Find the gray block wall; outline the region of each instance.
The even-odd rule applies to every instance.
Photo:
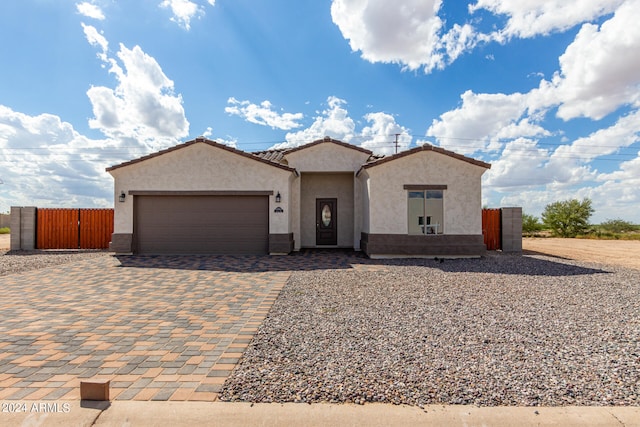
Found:
[[[36,245],[36,207],[11,207],[11,216],[10,227],[11,231],[10,244],[10,250],[34,250]]]
[[[522,207],[509,207],[507,208],[501,208],[502,234],[502,252],[518,253],[522,252]]]

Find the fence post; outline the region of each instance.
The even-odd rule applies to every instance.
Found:
[[[21,249],[26,250],[34,250],[36,247],[36,235],[37,207],[22,207],[21,224]]]
[[[502,224],[502,248],[503,252],[520,253],[522,252],[522,207],[510,207],[508,208],[501,208]]]
[[[35,250],[36,234],[36,207],[11,207],[11,239],[10,250]]]

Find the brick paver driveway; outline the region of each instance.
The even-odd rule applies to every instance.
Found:
[[[0,277],[0,400],[34,400],[79,399],[79,383],[84,378],[111,379],[111,398],[118,400],[215,400],[224,381],[239,359],[285,283],[292,268],[304,267],[303,257],[218,257],[196,256],[168,257],[117,257],[105,256],[60,266]]]

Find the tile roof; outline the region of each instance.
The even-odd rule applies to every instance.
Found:
[[[268,161],[284,164],[286,164],[286,160],[284,158],[284,149],[275,149],[273,150],[269,150],[254,152],[250,153],[253,155]]]
[[[177,150],[184,148],[197,143],[203,143],[261,162],[290,171],[295,171],[295,169],[288,166],[286,155],[303,149],[323,143],[331,143],[359,151],[369,155],[362,169],[373,167],[420,151],[433,151],[482,167],[489,169],[491,165],[482,161],[467,157],[445,149],[426,144],[393,155],[387,156],[380,154],[375,154],[369,150],[327,137],[295,148],[266,150],[251,153],[236,149],[216,142],[203,137],[199,137],[190,141],[135,159],[107,168],[108,172],[122,167],[137,163]]]
[[[269,150],[254,152],[250,153],[256,156],[269,161],[276,162],[283,164],[288,164],[285,157],[290,151],[290,149],[272,149],[274,150]],[[373,162],[385,157],[384,155],[380,154],[371,153],[365,163]]]

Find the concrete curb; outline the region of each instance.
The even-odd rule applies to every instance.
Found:
[[[64,401],[30,401],[2,400],[0,403],[0,425],[5,426],[27,426],[31,427],[48,426],[56,427],[77,426],[88,427],[93,425],[101,414],[110,406],[110,402]]]
[[[422,409],[410,406],[379,404],[353,405],[347,404],[264,404],[209,402],[157,402],[127,401],[103,402],[31,402],[1,401],[3,411],[9,405],[25,404],[27,412],[0,413],[0,425],[45,426],[177,426],[210,425],[223,426],[426,426],[611,426],[640,427],[640,407],[486,407],[431,405]],[[48,403],[50,412],[42,403]]]

